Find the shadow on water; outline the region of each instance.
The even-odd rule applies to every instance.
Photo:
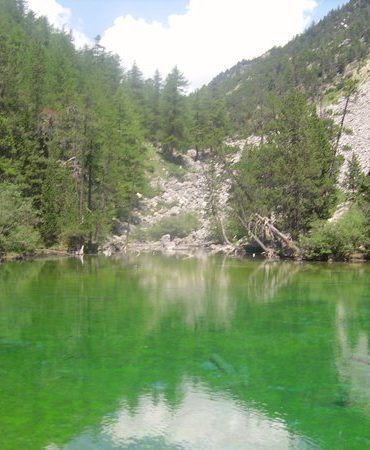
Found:
[[[369,346],[369,266],[358,266],[280,263],[271,264],[212,258],[184,260],[159,256],[144,256],[128,259],[85,258],[83,262],[73,259],[3,265],[0,269],[0,448],[95,449],[116,448],[205,449],[366,448],[370,443],[367,431],[370,427]]]

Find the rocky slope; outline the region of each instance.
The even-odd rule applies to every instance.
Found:
[[[370,173],[370,79],[359,86],[358,93],[351,98],[347,115],[345,119],[344,127],[351,132],[342,134],[340,141],[339,149],[344,158],[344,162],[340,172],[340,182],[344,179],[348,164],[348,160],[351,159],[353,151],[357,156],[362,168],[365,173]],[[335,120],[339,123],[344,109],[345,99],[341,98],[337,104],[332,107]]]
[[[148,249],[165,249],[169,251],[174,250],[186,250],[191,248],[212,247],[212,222],[208,206],[212,188],[212,181],[211,176],[220,177],[220,170],[218,166],[212,168],[209,160],[200,161],[195,159],[196,154],[195,150],[189,150],[182,158],[182,165],[184,172],[181,176],[167,173],[163,176],[156,176],[152,178],[151,183],[153,189],[159,190],[158,194],[150,198],[142,198],[139,208],[134,213],[136,225],[131,226],[131,247],[141,250]],[[223,217],[228,197],[228,183],[222,183],[217,190],[217,203]],[[169,223],[175,222],[179,232],[171,234],[167,231]],[[180,221],[193,223],[192,228],[187,236],[176,236],[187,230],[187,224]]]

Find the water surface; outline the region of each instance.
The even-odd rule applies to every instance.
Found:
[[[218,258],[184,259],[156,256],[116,260],[97,258],[11,263],[0,266],[0,449],[90,450],[95,449],[184,449],[188,450],[281,449],[370,449],[370,265],[334,265],[249,262]]]

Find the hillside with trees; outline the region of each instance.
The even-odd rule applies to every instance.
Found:
[[[232,212],[230,221],[235,223],[240,236],[248,236],[251,240],[256,242],[271,256],[275,256],[277,252],[285,255],[324,259],[331,258],[343,258],[360,251],[365,254],[369,244],[370,231],[369,224],[370,201],[369,194],[369,177],[363,173],[355,156],[351,160],[342,185],[338,185],[338,173],[343,160],[337,149],[338,136],[341,130],[332,120],[319,118],[316,107],[308,102],[303,94],[297,91],[293,91],[274,104],[276,114],[275,119],[271,121],[263,143],[259,145],[247,145],[239,162],[235,167],[231,196]],[[341,203],[343,214],[332,217]]]
[[[0,218],[0,252],[29,252],[39,248],[59,245],[76,251],[84,244],[91,250],[113,232],[117,223],[127,221],[132,209],[138,202],[137,193],[147,191],[147,150],[150,141],[156,144],[160,139],[170,152],[185,139],[185,98],[182,91],[185,81],[176,67],[163,83],[158,71],[151,80],[144,80],[137,65],[126,71],[117,57],[104,49],[97,38],[94,46],[80,50],[75,49],[71,34],[51,28],[45,18],[36,18],[23,0],[0,0],[0,189],[1,195]]]
[[[296,37],[283,47],[274,47],[263,55],[252,60],[243,60],[228,70],[214,78],[203,90],[210,90],[225,98],[227,108],[232,120],[234,133],[244,136],[261,134],[267,112],[266,105],[271,95],[283,95],[293,88],[302,91],[317,104],[321,105],[335,88],[340,89],[349,66],[354,65],[359,68],[369,55],[370,41],[370,0],[351,0],[341,8],[332,11],[317,24],[313,24],[303,33]]]
[[[217,77],[191,96],[193,115],[199,124],[199,104],[205,104],[210,97],[214,103],[207,110],[208,118],[216,111],[215,102],[221,100],[223,105],[223,117],[227,117],[225,134],[247,140],[239,163],[231,167],[229,161],[222,156],[224,137],[213,146],[208,142],[204,148],[213,148],[215,157],[229,177],[231,183],[228,220],[228,234],[255,241],[268,253],[279,252],[317,258],[346,257],[352,253],[367,253],[369,248],[370,232],[369,219],[370,203],[367,172],[370,166],[369,155],[365,141],[369,137],[360,124],[353,130],[347,126],[348,115],[355,125],[366,119],[366,112],[356,105],[358,97],[368,98],[368,88],[363,87],[369,78],[368,62],[370,45],[370,2],[366,0],[352,0],[341,8],[330,12],[328,16],[282,47],[272,49],[260,57],[250,61],[242,61]],[[194,142],[201,141],[208,136],[204,126],[194,126]],[[327,222],[340,205],[345,205],[343,216],[332,222]],[[360,144],[352,149],[351,143],[358,138],[352,133],[359,133]],[[274,234],[272,227],[282,231],[283,239]],[[361,148],[361,159],[357,153]]]
[[[0,227],[2,238],[0,250],[21,252],[62,242],[68,247],[75,248],[85,242],[91,244],[102,238],[110,228],[113,217],[124,217],[132,206],[135,194],[145,183],[143,166],[145,157],[144,133],[140,121],[140,116],[122,81],[124,74],[116,57],[104,51],[99,45],[79,51],[75,49],[70,35],[52,28],[44,18],[36,18],[23,1],[0,0],[0,52],[1,56],[0,77],[0,177],[2,201]]]
[[[204,214],[213,225],[208,240],[223,243],[246,238],[267,245],[274,244],[265,225],[277,227],[292,245],[306,246],[313,257],[348,254],[360,248],[366,252],[369,244],[369,184],[356,154],[348,158],[345,178],[338,186],[338,173],[343,160],[339,143],[348,130],[345,122],[360,84],[353,74],[366,64],[370,41],[370,0],[352,0],[342,8],[333,12],[282,48],[274,48],[254,61],[243,61],[217,77],[207,86],[186,95],[187,80],[176,66],[165,78],[157,71],[147,80],[136,63],[130,68],[102,46],[98,35],[93,46],[75,49],[71,33],[54,29],[45,18],[36,18],[24,0],[0,0],[0,253],[29,253],[42,248],[94,251],[110,236],[135,227],[143,205],[141,198],[159,198],[162,194],[153,183],[159,173],[171,173],[178,178],[184,177],[188,149],[192,149],[199,174],[189,175],[189,180],[200,178],[200,185],[207,186],[202,194],[198,193],[198,206],[205,203]],[[352,205],[349,211],[356,222],[356,235],[352,236],[347,224],[327,225],[327,221],[344,199]],[[327,106],[334,99],[343,96],[344,100],[340,123],[334,121]],[[340,251],[331,249],[341,226],[344,244]],[[187,217],[187,226],[179,234],[190,233],[199,220]],[[232,143],[237,138],[247,138],[243,151]],[[177,229],[183,225],[180,219],[175,224],[166,220],[166,229]],[[195,203],[197,195],[192,190],[191,201]],[[161,227],[157,228],[152,234],[161,235]],[[262,216],[265,226],[255,218]],[[171,181],[173,189],[182,189]]]

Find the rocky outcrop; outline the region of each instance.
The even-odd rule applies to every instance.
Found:
[[[209,231],[210,222],[206,211],[207,203],[207,187],[205,173],[207,169],[207,164],[203,162],[193,160],[191,150],[184,159],[184,164],[186,168],[186,172],[184,176],[179,179],[172,175],[165,179],[157,177],[150,181],[152,186],[160,189],[161,193],[151,198],[143,198],[141,202],[140,207],[135,214],[139,219],[140,223],[136,228],[140,230],[143,235],[161,220],[165,218],[178,216],[183,213],[189,214],[193,214],[199,219],[200,227],[192,233],[188,238],[201,244],[206,242]],[[174,236],[170,236],[170,241],[173,237]]]
[[[105,256],[112,256],[113,254],[122,253],[126,252],[127,248],[128,239],[127,233],[123,233],[122,235],[114,235],[99,249],[99,253],[104,255]]]
[[[357,156],[362,168],[365,173],[369,173],[370,169],[370,81],[367,81],[360,86],[357,94],[350,99],[348,111],[344,123],[345,132],[342,135],[339,144],[339,152],[344,158],[344,162],[341,168],[338,181],[343,182],[346,173],[348,169],[348,161],[351,159],[353,151]],[[342,98],[337,104],[332,107],[334,115],[334,120],[338,123],[340,123],[346,99]]]
[[[130,238],[130,246],[140,250],[146,248],[150,250],[173,251],[182,251],[193,248],[212,248],[214,252],[220,250],[214,244],[211,237],[212,231],[212,215],[210,209],[210,196],[217,197],[217,207],[222,218],[226,215],[226,207],[228,198],[229,182],[221,181],[222,167],[210,159],[196,160],[196,154],[195,150],[190,150],[182,156],[183,166],[186,170],[181,177],[170,175],[165,178],[156,177],[151,180],[152,187],[161,192],[152,198],[142,198],[140,205],[134,214],[138,224],[131,227],[131,236],[136,236],[135,242]],[[147,237],[153,227],[165,218],[180,217],[186,214],[193,214],[199,221],[199,226],[187,236],[182,238],[166,234],[154,243]]]

